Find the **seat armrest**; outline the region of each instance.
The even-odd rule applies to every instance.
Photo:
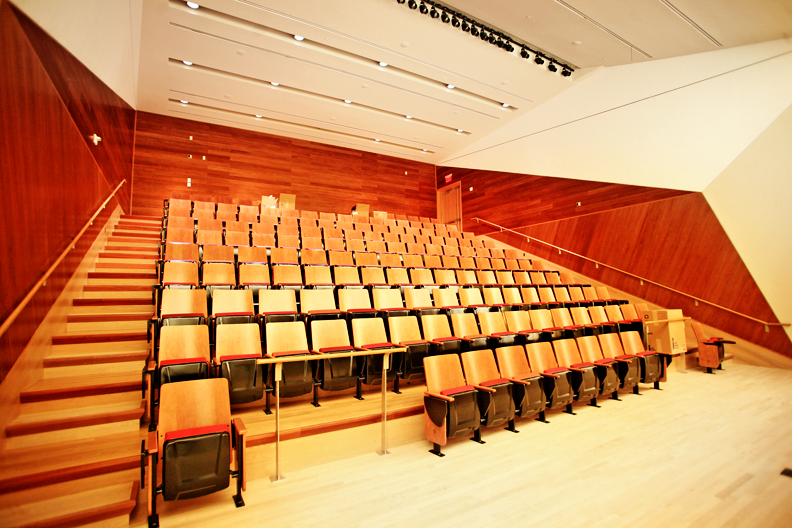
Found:
[[[148,435],[147,453],[150,455],[156,454],[158,451],[158,440],[157,431],[150,431]]]
[[[560,378],[560,376],[555,374],[545,373],[543,372],[541,375],[545,377],[556,378]]]
[[[455,401],[453,397],[451,397],[444,395],[436,393],[427,392],[423,393],[425,397],[429,397],[442,400],[449,402],[453,402]]]
[[[232,422],[237,432],[240,436],[244,436],[247,433],[246,428],[241,418],[237,417],[238,418],[233,418]]]
[[[146,371],[150,373],[152,373],[156,371],[156,361],[152,360],[150,360],[149,362],[148,360]]]
[[[480,391],[492,393],[498,392],[496,390],[490,387],[487,387],[479,385],[474,385],[475,388]]]

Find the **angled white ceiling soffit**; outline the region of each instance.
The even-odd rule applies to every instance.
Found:
[[[522,173],[696,191],[702,191],[771,123],[792,103],[792,41],[775,41],[694,55],[606,68],[582,81],[572,88],[443,160],[439,165]]]
[[[330,144],[434,163],[483,137],[574,85],[581,72],[566,78],[519,56],[519,50],[509,53],[390,0],[277,1],[273,0],[204,0],[199,9],[191,9],[181,0],[144,0],[138,110]]]

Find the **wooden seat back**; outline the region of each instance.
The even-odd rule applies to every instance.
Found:
[[[465,377],[468,383],[474,385],[480,385],[485,382],[500,379],[501,376],[498,370],[493,351],[488,349],[481,349],[460,354]]]
[[[435,394],[439,394],[444,390],[460,387],[467,385],[462,368],[459,356],[455,354],[443,354],[445,355],[429,356],[424,358],[424,367],[428,392]]]
[[[359,348],[368,345],[384,343],[388,342],[383,319],[374,317],[376,318],[353,318],[351,323],[352,329],[353,343],[355,347]]]
[[[417,317],[413,316],[406,316],[404,317],[392,317],[388,318],[388,323],[390,332],[391,340],[394,344],[423,340],[419,327]]]
[[[508,311],[504,312],[506,322],[508,331],[513,332],[527,331],[533,329],[531,322],[530,316],[528,311],[520,310]]]
[[[434,306],[439,308],[461,306],[458,298],[456,289],[448,288],[443,289],[435,289],[431,290],[432,297]]]
[[[613,358],[624,355],[624,350],[620,341],[618,333],[612,332],[614,333],[604,333],[597,336],[599,341],[601,350],[604,358]]]
[[[383,288],[376,288],[372,290],[373,306],[377,310],[389,308],[404,308],[404,304],[401,293],[399,289]]]
[[[576,338],[576,340],[581,358],[584,362],[594,362],[601,359],[604,359],[600,346],[599,341],[596,336],[584,336]]]
[[[231,356],[248,355],[261,355],[262,352],[259,326],[255,323],[246,323],[242,324],[230,324],[218,325],[215,331],[216,335],[216,357],[222,361],[224,357]]]
[[[364,289],[338,289],[338,306],[341,311],[345,311],[359,309],[372,309],[371,301],[368,290]]]
[[[212,315],[216,316],[219,314],[247,314],[254,315],[254,310],[253,293],[250,289],[238,290],[233,290],[217,289],[212,292]]]
[[[300,291],[300,312],[307,315],[313,311],[318,311],[337,310],[335,298],[332,289],[318,289],[314,290],[304,289]]]
[[[278,312],[297,312],[296,294],[294,290],[263,290],[259,292],[259,302],[258,309],[260,314]]]
[[[500,374],[503,378],[521,379],[525,379],[533,374],[527,358],[526,352],[524,347],[520,345],[514,345],[510,346],[497,348],[495,351]]]
[[[459,313],[450,315],[452,326],[454,336],[461,338],[481,335],[476,318],[475,314],[471,313]]]
[[[549,369],[556,368],[559,366],[555,356],[550,342],[545,341],[541,342],[530,343],[526,345],[526,351],[532,371],[537,372],[543,372]]]
[[[311,323],[312,346],[314,351],[319,351],[324,348],[351,346],[348,328],[346,322],[342,319],[333,319],[331,320],[313,320]]]
[[[207,325],[178,325],[176,326],[163,326],[160,331],[160,340],[158,357],[159,361],[199,358],[204,358],[208,364],[210,360],[210,353],[209,330]]]
[[[553,341],[552,344],[558,365],[567,367],[573,365],[578,364],[583,362],[575,340],[570,338],[571,339],[558,339]]]
[[[435,315],[425,315],[421,316],[421,325],[423,329],[424,338],[429,341],[439,338],[453,337],[447,316],[442,314],[437,314]]]
[[[433,305],[431,294],[429,289],[405,289],[404,292],[405,306],[409,309],[416,309],[432,307]]]

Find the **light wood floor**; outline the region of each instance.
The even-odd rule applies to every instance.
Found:
[[[549,412],[550,424],[518,420],[519,435],[500,429],[483,430],[484,445],[457,439],[444,448],[444,459],[429,454],[427,441],[393,447],[389,456],[381,457],[374,453],[285,473],[286,480],[275,484],[266,478],[249,481],[243,508],[235,509],[230,490],[192,501],[165,503],[159,500],[161,526],[169,528],[203,525],[318,527],[395,527],[518,526],[610,528],[621,527],[788,527],[792,525],[792,479],[779,474],[792,464],[792,372],[785,370],[726,363],[726,370],[711,376],[697,370],[672,376],[662,392],[643,388],[641,397],[622,393],[622,401],[603,400],[601,408],[576,406],[577,416]],[[139,506],[132,519],[132,526],[145,525],[145,508]]]

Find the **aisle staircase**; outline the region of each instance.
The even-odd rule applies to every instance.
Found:
[[[101,521],[103,526],[129,526],[129,517],[137,502],[140,473],[141,418],[144,414],[141,386],[141,372],[147,355],[146,322],[153,314],[151,287],[156,281],[155,263],[160,235],[160,220],[152,217],[122,216],[99,256],[80,298],[76,298],[67,319],[66,331],[53,338],[51,353],[44,361],[44,377],[20,393],[21,413],[6,429],[7,447],[0,457],[0,523],[3,527],[78,526]]]

